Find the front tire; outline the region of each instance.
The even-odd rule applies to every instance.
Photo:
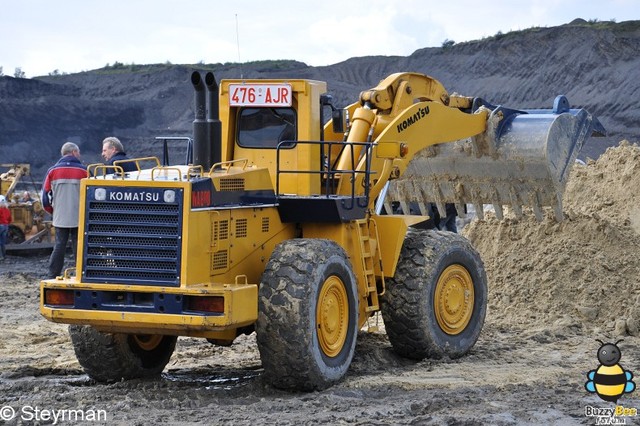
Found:
[[[324,389],[341,380],[348,370],[354,355],[357,332],[358,316],[356,280],[344,250],[333,241],[316,239],[298,239],[285,241],[276,247],[265,269],[259,289],[259,313],[256,325],[257,341],[266,380],[273,386],[284,389],[309,391]]]
[[[395,276],[387,281],[386,292],[381,299],[383,319],[389,339],[395,351],[401,356],[417,360],[442,357],[457,358],[467,353],[477,341],[484,323],[487,304],[487,281],[484,266],[479,255],[466,239],[456,233],[435,231],[409,230],[405,238]]]
[[[77,359],[87,374],[93,379],[100,382],[112,382],[124,379],[142,378],[158,376],[167,364],[175,348],[177,337],[173,336],[153,335],[140,335],[117,333],[103,333],[90,326],[70,325],[69,331]]]

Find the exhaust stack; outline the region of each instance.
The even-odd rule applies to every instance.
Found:
[[[208,131],[206,117],[206,109],[205,86],[199,72],[194,71],[191,76],[191,81],[195,91],[195,118],[193,122],[193,161],[195,165],[202,165],[205,170],[211,169],[211,147],[208,140]]]
[[[222,162],[221,155],[222,148],[221,131],[221,123],[219,119],[219,87],[213,73],[208,72],[205,77],[205,82],[207,90],[207,126],[211,152],[211,158],[213,165]]]

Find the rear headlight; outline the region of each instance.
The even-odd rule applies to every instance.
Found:
[[[215,296],[199,297],[192,296],[188,298],[187,308],[191,311],[209,312],[220,313],[224,313],[224,297],[219,296]]]
[[[74,305],[74,292],[71,290],[45,289],[44,296],[44,305]]]

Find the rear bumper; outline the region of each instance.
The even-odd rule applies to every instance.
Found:
[[[165,334],[204,337],[219,337],[226,332],[250,325],[257,320],[257,285],[245,284],[204,284],[187,288],[156,287],[124,285],[90,284],[82,283],[73,278],[41,281],[40,290],[40,312],[48,320],[60,323],[90,325],[107,332],[123,332],[141,334]],[[195,298],[207,297],[218,297],[223,299],[220,310],[213,312],[196,311],[193,307]],[[69,301],[62,305],[47,304],[46,291],[69,290]]]

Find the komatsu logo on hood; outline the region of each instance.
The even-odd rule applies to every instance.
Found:
[[[160,195],[158,192],[136,191],[113,191],[108,193],[108,201],[135,201],[156,202],[160,201]]]
[[[426,107],[419,108],[416,112],[406,119],[397,125],[397,129],[398,133],[400,133],[405,130],[412,125],[429,114],[429,106],[424,106]]]
[[[178,201],[177,198],[176,190],[171,189],[149,190],[141,188],[131,189],[117,189],[95,188],[93,195],[93,199],[97,201],[124,202],[134,202],[153,203],[157,202],[174,203]]]

